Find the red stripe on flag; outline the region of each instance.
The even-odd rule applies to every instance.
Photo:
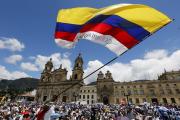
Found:
[[[80,31],[81,33],[89,31],[92,31],[100,33],[106,35],[110,35],[115,38],[122,44],[128,48],[130,48],[137,44],[138,43],[140,42],[134,38],[125,31],[122,29],[115,27],[112,26],[105,23],[98,23],[96,24],[88,24],[84,25]]]
[[[55,37],[56,39],[60,38],[58,39],[63,39],[68,41],[73,42],[76,36],[76,33],[62,32],[56,31],[55,33]]]

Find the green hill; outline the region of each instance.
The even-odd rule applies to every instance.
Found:
[[[21,79],[11,80],[6,80],[4,79],[0,80],[0,96],[4,95],[5,93],[14,94],[20,94],[28,91],[32,91],[32,90],[37,88],[38,83],[39,79],[33,78],[19,78]]]
[[[32,78],[19,78],[21,79],[11,80],[4,80],[6,79],[0,80],[0,90],[6,89],[7,87],[13,89],[20,89],[31,88],[35,89],[37,87],[38,81],[40,79]]]

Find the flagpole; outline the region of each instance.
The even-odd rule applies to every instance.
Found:
[[[56,99],[54,100],[58,99],[58,98],[61,94],[65,92],[74,86],[79,84],[85,80],[83,79],[85,79],[92,75],[98,71],[106,66],[117,59],[118,58],[120,58],[118,57],[124,54],[129,50],[130,50],[135,47],[135,46],[129,49],[123,53],[117,56],[110,60],[106,63],[92,72],[86,76],[81,80],[77,81],[79,82],[74,83],[70,86],[68,87],[58,94],[57,95]],[[148,35],[144,38],[143,39],[142,41],[148,37],[152,35],[161,29],[166,26],[173,21],[175,20],[173,18],[172,21],[171,21],[164,25],[163,26],[152,33]],[[49,102],[51,100],[48,100],[45,102]],[[142,42],[139,42],[136,46],[137,46],[138,44]]]

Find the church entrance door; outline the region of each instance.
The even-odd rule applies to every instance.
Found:
[[[67,100],[67,96],[63,96],[62,101],[62,102],[66,102]]]
[[[158,104],[158,99],[157,98],[153,98],[151,99],[152,103],[154,103]]]
[[[103,102],[105,105],[109,104],[109,100],[108,96],[103,96]]]

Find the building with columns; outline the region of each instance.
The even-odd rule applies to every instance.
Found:
[[[180,71],[176,71],[166,72],[159,76],[157,80],[139,80],[128,82],[117,82],[113,80],[112,74],[114,74],[109,71],[102,73],[101,71],[98,73],[96,82],[91,83],[86,86],[82,81],[84,72],[83,71],[83,60],[81,54],[76,58],[70,79],[67,79],[67,70],[60,65],[59,69],[52,71],[53,65],[51,59],[46,63],[44,71],[42,72],[40,81],[38,87],[37,91],[36,100],[40,102],[48,100],[52,101],[56,99],[61,102],[85,101],[87,104],[102,103],[109,104],[107,103],[118,104],[122,102],[127,102],[127,98],[130,103],[137,104],[144,102],[154,103],[153,102],[165,104],[180,104]],[[72,88],[67,90],[58,96],[59,93],[70,87]],[[75,86],[71,87],[71,86],[75,84]]]

